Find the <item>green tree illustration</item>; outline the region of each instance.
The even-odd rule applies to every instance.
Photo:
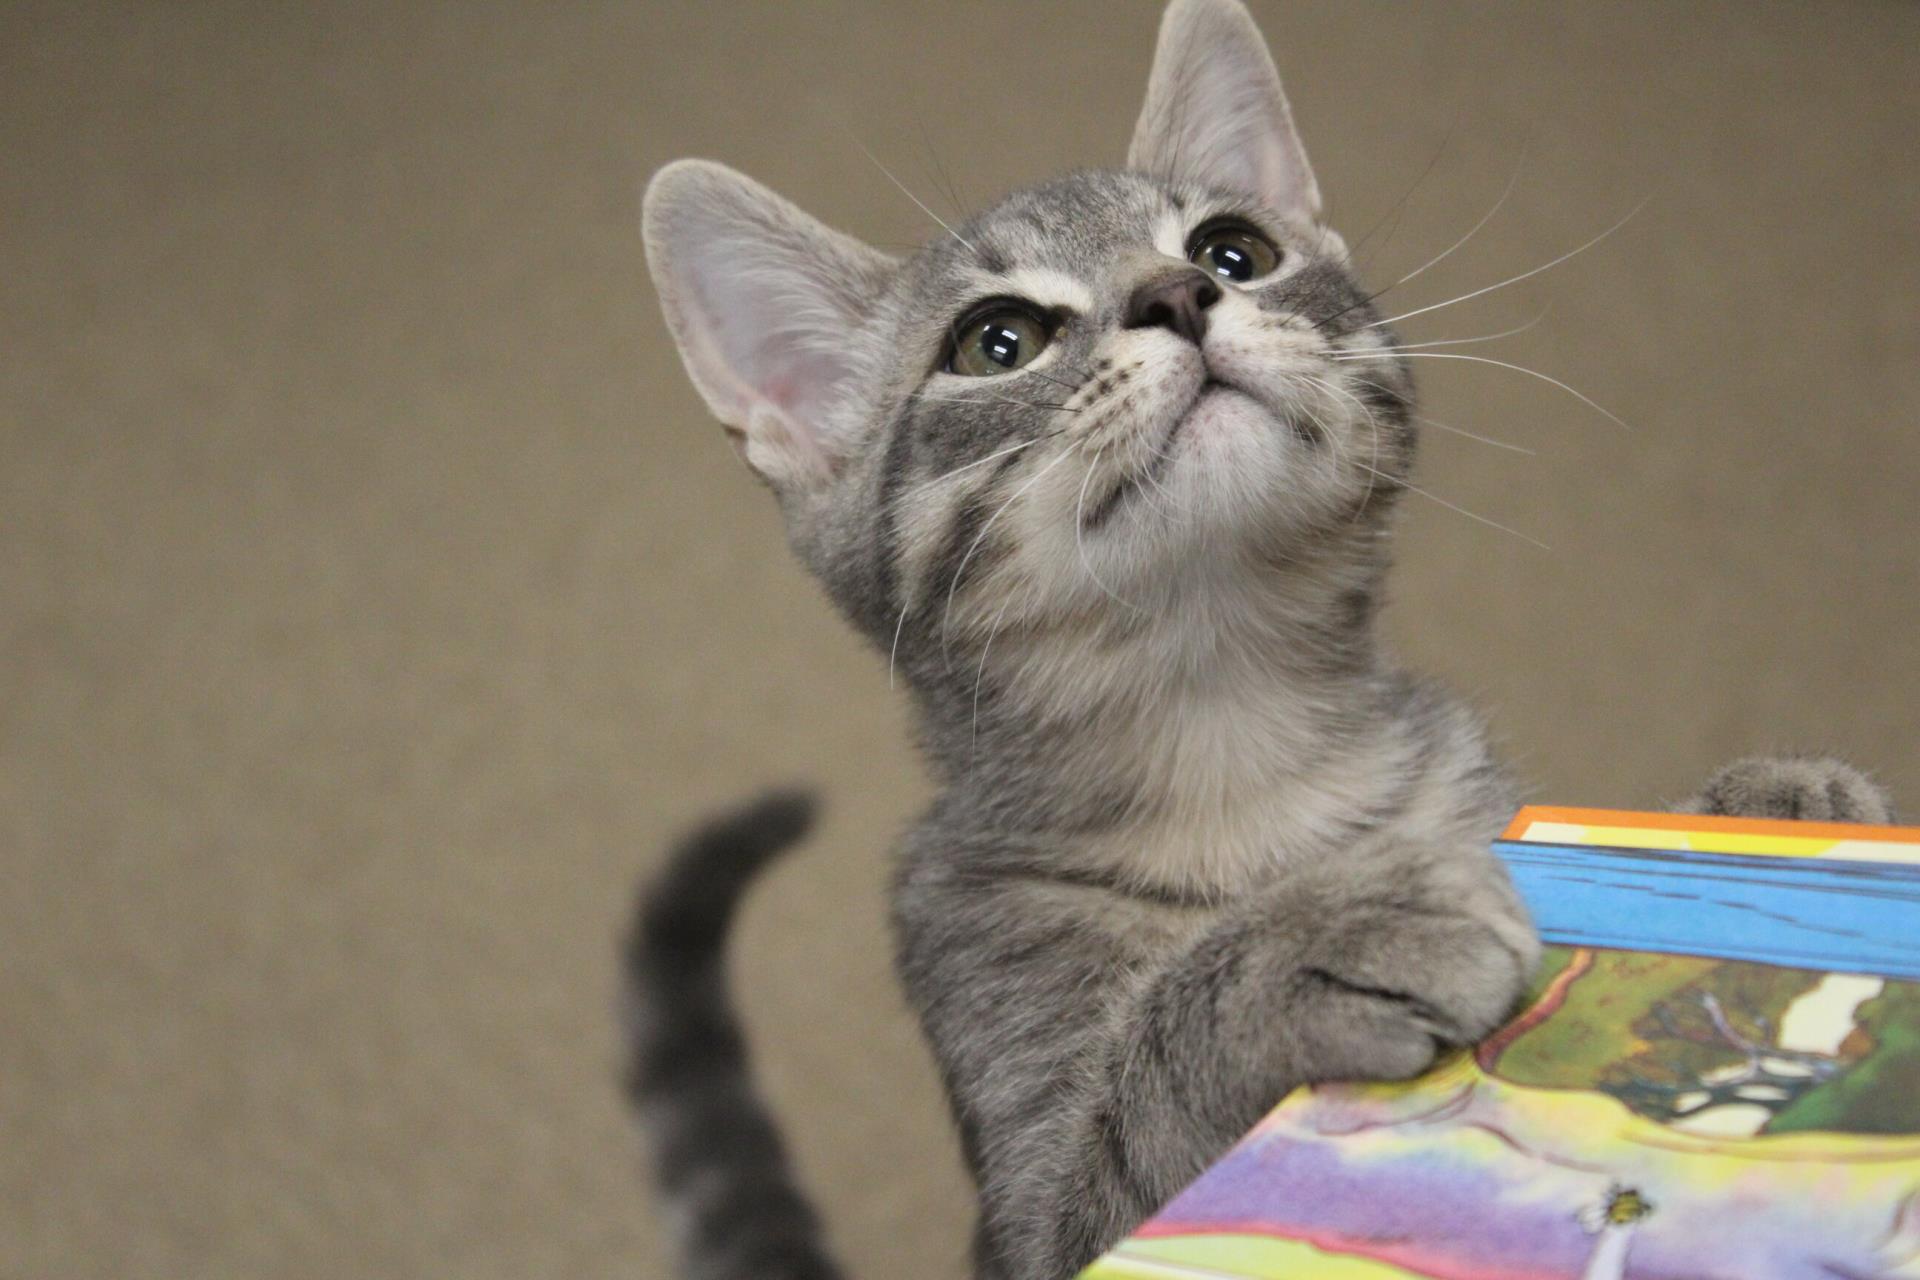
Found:
[[[1920,984],[1890,980],[1881,994],[1863,1004],[1856,1015],[1858,1030],[1846,1046],[1857,1056],[1850,1069],[1804,1092],[1770,1121],[1764,1132],[1824,1131],[1858,1133],[1914,1133],[1920,1126],[1915,1100],[1920,1100]]]

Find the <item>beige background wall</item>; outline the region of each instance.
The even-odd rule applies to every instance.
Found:
[[[725,157],[862,236],[904,245],[930,225],[859,153],[858,137],[943,211],[935,158],[968,203],[1068,164],[1115,161],[1129,129],[1158,13],[1149,3],[620,4],[5,5],[0,28],[0,1276],[662,1275],[614,1078],[612,945],[635,874],[689,816],[771,779],[817,779],[833,802],[820,842],[769,882],[746,916],[740,978],[768,1078],[845,1250],[862,1276],[959,1276],[966,1199],[928,1067],[885,973],[883,848],[922,795],[896,697],[784,556],[770,508],[705,420],[658,323],[633,224],[643,175],[685,152]],[[1423,465],[1427,488],[1552,545],[1550,554],[1419,499],[1410,505],[1393,627],[1409,656],[1475,694],[1547,798],[1633,805],[1680,793],[1723,757],[1767,744],[1822,743],[1872,765],[1919,807],[1920,173],[1920,8],[1908,3],[1322,5],[1259,3],[1340,222],[1381,284],[1446,246],[1490,205],[1527,147],[1515,196],[1465,250],[1395,296],[1430,302],[1546,261],[1652,197],[1607,243],[1532,282],[1409,325],[1422,340],[1497,331],[1553,306],[1537,329],[1479,350],[1562,376],[1636,424],[1626,433],[1540,382],[1476,365],[1427,363],[1433,416],[1537,449],[1530,457],[1435,434]]]

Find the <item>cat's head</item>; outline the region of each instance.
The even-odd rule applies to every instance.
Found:
[[[710,161],[678,161],[655,176],[645,200],[646,249],[664,309],[692,379],[750,466],[778,495],[795,548],[851,617],[925,686],[996,632],[1007,640],[1090,625],[1139,630],[1141,619],[1222,609],[1286,567],[1332,552],[1360,581],[1412,456],[1407,372],[1349,270],[1344,242],[1319,222],[1320,197],[1269,53],[1238,0],[1175,0],[1168,10],[1125,171],[1081,171],[1015,194],[902,260],[825,227],[755,182]]]

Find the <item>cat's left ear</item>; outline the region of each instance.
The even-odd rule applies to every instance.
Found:
[[[767,188],[722,164],[684,159],[664,167],[651,182],[642,201],[645,250],[665,315],[691,379],[750,467],[780,493],[805,492],[829,480],[847,456],[849,393],[861,374],[859,333],[898,264],[892,258],[824,225]]]
[[[1128,167],[1171,180],[1244,191],[1292,218],[1311,222],[1320,213],[1320,194],[1290,112],[1276,67],[1253,19],[1239,0],[1173,0],[1163,18],[1147,94],[1129,150]]]

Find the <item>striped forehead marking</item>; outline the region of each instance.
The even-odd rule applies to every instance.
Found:
[[[1003,272],[981,272],[974,281],[983,294],[1003,294],[1026,299],[1044,308],[1063,308],[1083,313],[1093,310],[1096,299],[1087,284],[1075,276],[1057,269],[1038,266],[1017,266]]]

